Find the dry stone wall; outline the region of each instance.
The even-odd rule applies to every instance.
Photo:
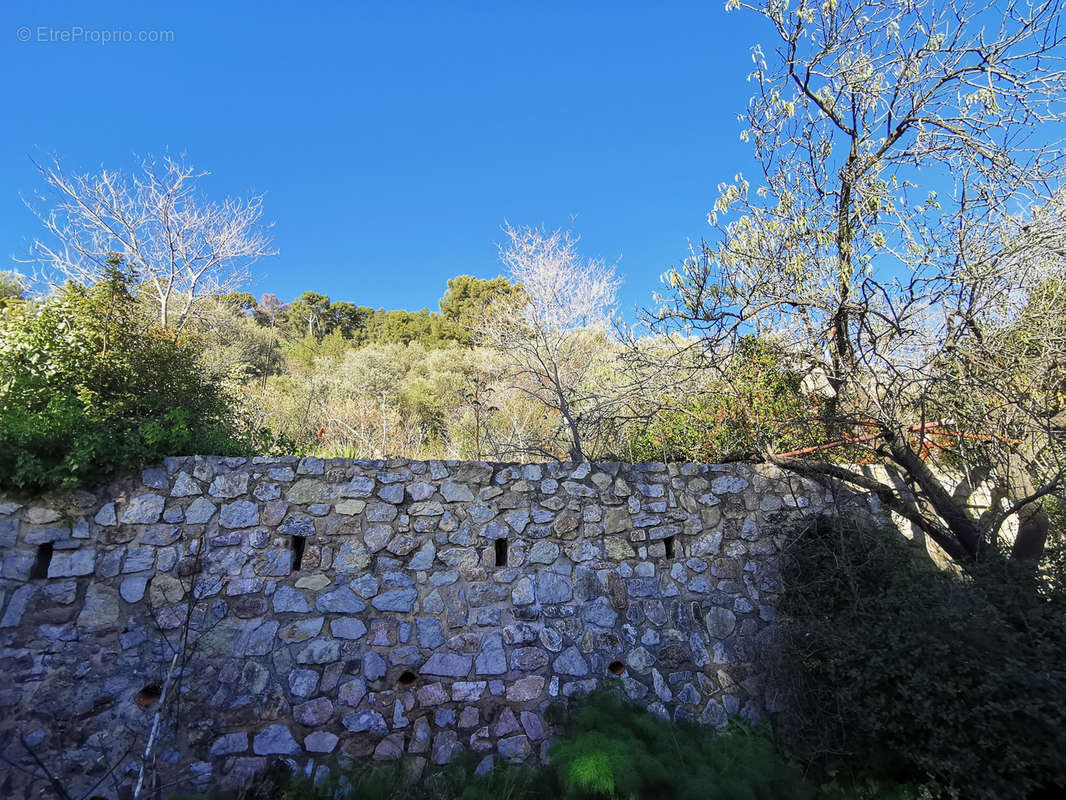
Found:
[[[117,798],[136,781],[148,732],[163,707],[152,755],[153,766],[172,789],[236,784],[278,757],[309,773],[333,757],[388,759],[409,755],[416,770],[445,763],[463,749],[479,755],[483,770],[495,759],[545,759],[551,738],[550,706],[611,680],[659,715],[722,726],[731,714],[757,719],[771,703],[759,666],[760,651],[771,637],[779,586],[775,558],[791,519],[823,510],[826,491],[769,468],[734,465],[529,464],[192,457],[170,459],[132,481],[31,505],[0,501],[0,754],[0,796],[50,791],[37,758],[76,795]]]

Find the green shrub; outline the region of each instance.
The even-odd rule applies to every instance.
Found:
[[[815,790],[797,769],[779,754],[768,731],[734,720],[721,734],[705,727],[669,722],[631,705],[623,696],[607,688],[575,702],[562,739],[551,748],[551,760],[566,798],[715,798],[719,800],[814,798]]]
[[[0,309],[0,493],[31,494],[58,487],[72,486],[135,469],[166,456],[199,453],[236,455],[248,449],[222,387],[200,367],[197,342],[175,336],[146,322],[130,290],[128,278],[115,267],[107,279],[89,289],[69,284],[48,300]]]
[[[794,544],[784,580],[788,589],[783,607],[790,619],[790,665],[797,680],[794,712],[784,718],[787,740],[795,753],[822,767],[928,783],[937,794],[975,798],[1025,798],[1066,785],[1066,628],[1063,624],[1063,597],[1040,593],[1007,562],[993,553],[964,579],[920,563],[896,532],[823,519]]]

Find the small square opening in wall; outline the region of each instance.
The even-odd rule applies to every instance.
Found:
[[[297,571],[301,569],[302,561],[306,544],[306,537],[298,536],[291,536],[292,560],[292,570]]]
[[[665,548],[665,556],[667,559],[671,559],[675,557],[675,536],[667,536],[662,540]]]
[[[495,562],[495,566],[500,567],[507,565],[508,553],[508,543],[506,539],[494,539]]]
[[[38,579],[47,578],[50,565],[54,550],[54,544],[51,542],[46,542],[38,545],[35,562],[30,573],[30,579]]]

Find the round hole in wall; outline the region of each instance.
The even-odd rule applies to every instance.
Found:
[[[608,666],[608,671],[617,676],[622,675],[625,671],[625,665],[619,660],[613,660]]]
[[[407,670],[400,675],[398,681],[398,688],[403,689],[408,689],[414,686],[417,680],[417,675],[411,671]]]
[[[161,697],[162,693],[160,686],[156,683],[152,683],[147,685],[140,690],[135,697],[136,704],[142,708],[148,708],[156,704]]]

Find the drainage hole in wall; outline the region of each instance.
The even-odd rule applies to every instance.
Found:
[[[508,549],[508,543],[506,539],[494,539],[495,559],[495,566],[500,567],[507,565]]]
[[[417,675],[409,670],[404,672],[399,676],[398,683],[398,687],[401,689],[408,689],[414,686],[417,680]]]
[[[157,703],[161,697],[162,693],[161,687],[156,682],[145,686],[138,692],[135,698],[136,704],[142,708],[147,708],[151,707]]]
[[[53,542],[47,542],[39,545],[37,549],[36,558],[30,573],[30,579],[34,579],[47,578],[48,572],[54,549]]]
[[[669,559],[674,558],[675,552],[675,540],[674,536],[667,536],[662,540],[665,548],[665,557]]]
[[[305,537],[299,536],[291,536],[292,558],[292,567],[293,571],[297,571],[301,569],[302,559],[304,554],[306,543]]]
[[[613,674],[618,676],[622,675],[625,671],[625,665],[619,660],[613,660],[608,666],[608,671]]]

